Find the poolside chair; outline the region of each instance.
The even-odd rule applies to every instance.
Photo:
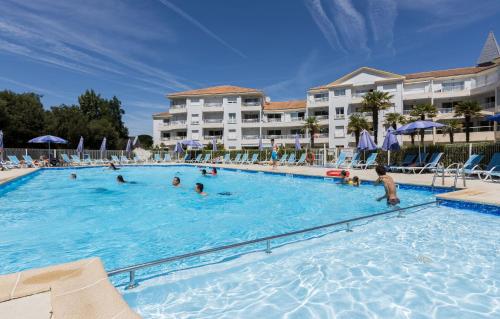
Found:
[[[239,164],[243,164],[248,161],[248,153],[244,153],[241,158],[238,162],[235,163]]]
[[[246,161],[244,164],[254,164],[258,162],[258,155],[260,154],[254,153],[251,158],[251,159]]]
[[[161,162],[161,158],[159,153],[155,153],[154,156],[154,162],[158,163]]]
[[[444,153],[440,152],[434,152],[431,156],[428,162],[423,165],[411,166],[405,168],[404,167],[403,172],[409,171],[407,172],[412,172],[416,174],[418,170],[418,174],[420,174],[425,171],[433,171],[438,168],[437,167]]]
[[[70,165],[72,165],[72,161],[70,159],[67,154],[63,153],[62,155],[61,153],[61,159],[62,157],[63,164]]]
[[[206,153],[204,159],[200,162],[203,163],[207,163],[209,162],[211,158],[211,154],[210,153]]]
[[[300,156],[299,160],[294,163],[296,165],[303,165],[307,162],[305,162],[307,154],[306,153],[302,153],[301,158]]]
[[[405,168],[411,165],[415,160],[417,156],[416,154],[406,154],[402,162],[396,165],[391,165],[389,166],[389,170],[393,172],[404,169]]]
[[[234,161],[233,159],[230,163],[232,164],[239,163],[242,155],[240,154],[242,153],[237,153],[234,159]]]
[[[123,163],[125,164],[129,164],[130,162],[130,161],[126,156],[122,155],[120,157],[120,161],[123,165]]]
[[[92,161],[92,160],[88,154],[86,155],[84,155],[83,159],[83,163],[90,165],[91,165],[95,164],[95,161]]]
[[[76,165],[82,165],[82,163],[80,159],[77,155],[71,155],[71,162]]]
[[[287,161],[288,155],[286,154],[284,154],[279,161],[280,166],[281,165],[284,165]]]
[[[202,154],[198,154],[196,158],[192,160],[188,161],[191,163],[200,163],[202,158]]]
[[[352,168],[360,164],[361,153],[360,152],[356,152],[351,159],[351,161],[347,164],[340,165],[343,167],[345,166],[347,168]]]
[[[0,170],[9,170],[14,168],[16,167],[12,165],[7,163],[8,162],[0,161]]]
[[[292,153],[289,157],[287,161],[286,162],[287,165],[292,165],[296,163],[296,157],[295,153]]]
[[[369,156],[366,160],[367,161],[359,161],[355,168],[365,169],[365,170],[370,167],[376,166],[377,164],[376,160],[378,155],[378,153],[374,152],[376,153],[371,153]]]
[[[221,162],[224,164],[230,163],[231,162],[230,157],[230,153],[226,153],[224,156],[224,157]]]
[[[468,175],[473,175],[476,170],[480,169],[480,168],[479,164],[484,157],[484,155],[478,154],[472,154],[465,163],[453,163],[444,168],[444,172],[447,174],[451,174]]]
[[[18,160],[17,156],[13,155],[9,155],[6,157],[10,160],[6,162],[6,164],[11,166],[12,167],[21,168],[22,166],[21,162]]]
[[[166,153],[164,156],[163,161],[166,162],[171,162],[172,160],[172,159],[169,153]]]
[[[115,164],[120,164],[120,162],[119,158],[115,155],[111,155],[111,162],[113,162]]]
[[[327,164],[327,167],[339,168],[343,165],[344,165],[346,158],[347,154],[346,153],[341,151],[337,159],[334,164],[333,162],[329,164]],[[333,163],[333,165],[331,164]]]
[[[37,166],[30,155],[23,155],[23,160],[24,158],[25,164],[29,167],[33,167]]]
[[[484,176],[484,181],[487,181],[489,178],[492,182],[493,181],[493,177],[500,177],[500,153],[494,153],[490,161],[485,169],[481,171],[479,170],[476,171],[479,177]]]

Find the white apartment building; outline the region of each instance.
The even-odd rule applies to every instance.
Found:
[[[392,96],[390,109],[381,112],[379,116],[378,141],[381,146],[388,124],[384,122],[384,114],[394,112],[407,115],[415,104],[432,103],[438,108],[438,115],[433,120],[445,123],[454,118],[453,107],[462,100],[476,100],[484,107],[481,116],[473,119],[471,141],[488,141],[500,137],[495,124],[485,120],[486,116],[500,112],[500,49],[492,32],[490,33],[482,50],[476,66],[453,69],[422,72],[402,75],[367,67],[360,68],[328,84],[308,89],[306,101],[271,102],[261,90],[231,86],[219,86],[196,90],[180,92],[168,95],[170,102],[170,111],[153,115],[154,141],[155,145],[174,146],[177,140],[188,139],[200,140],[203,144],[209,144],[214,136],[228,149],[256,148],[261,137],[264,144],[269,144],[272,137],[277,143],[293,145],[297,133],[300,137],[301,143],[309,143],[309,137],[301,131],[306,117],[315,115],[320,125],[320,132],[315,138],[316,146],[339,147],[354,147],[354,136],[347,132],[348,121],[351,114],[360,112],[361,104],[364,95],[372,90],[389,92]],[[448,142],[448,137],[437,131],[426,135],[425,140],[429,142]],[[465,134],[459,131],[455,135],[455,142],[465,141]],[[371,114],[365,113],[367,120],[371,121]],[[409,141],[409,137],[404,137],[403,142]]]

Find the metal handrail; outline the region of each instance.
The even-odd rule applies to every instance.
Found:
[[[439,200],[423,203],[402,208],[398,208],[373,214],[354,218],[337,222],[322,225],[271,236],[263,237],[247,241],[206,249],[180,255],[168,257],[152,261],[112,270],[108,272],[108,276],[112,276],[124,273],[129,273],[129,282],[125,289],[130,289],[136,287],[135,272],[142,269],[149,268],[159,265],[193,257],[236,248],[262,242],[266,242],[265,253],[271,253],[271,240],[282,238],[309,232],[340,225],[346,224],[347,231],[351,231],[351,223],[396,212],[400,213],[405,210],[439,203]]]

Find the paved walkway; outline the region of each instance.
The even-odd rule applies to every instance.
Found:
[[[486,182],[476,179],[467,179],[465,188],[460,179],[457,185],[460,190],[439,195],[436,197],[445,199],[495,205],[500,206],[500,183]],[[252,170],[287,173],[317,176],[326,176],[326,172],[328,168],[304,166],[279,166],[275,169],[268,165],[243,165],[221,164],[209,164],[210,166],[234,168],[245,170]],[[397,182],[406,184],[430,186],[433,178],[433,174],[413,174],[389,173]],[[37,169],[31,168],[24,168],[22,169],[15,169],[8,171],[0,171],[0,184],[4,183],[17,177],[25,175],[32,172]],[[373,181],[378,177],[372,168],[367,170],[353,170],[350,176],[359,176],[361,180]],[[448,187],[453,187],[453,178],[446,178],[443,186]],[[441,186],[441,178],[435,185]],[[190,164],[189,165],[198,166],[201,164]]]

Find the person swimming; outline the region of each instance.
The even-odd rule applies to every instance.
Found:
[[[70,179],[77,179],[77,174],[75,173],[71,173],[70,175]]]
[[[195,192],[203,196],[205,196],[208,194],[204,192],[204,185],[201,183],[196,183],[195,186]]]
[[[118,170],[121,168],[117,168],[114,164],[115,163],[110,162],[108,166],[109,169],[114,170]]]
[[[206,169],[202,169],[201,172],[202,176],[207,176],[207,172]]]
[[[217,169],[214,167],[213,166],[211,174],[214,176],[217,175]]]
[[[181,181],[179,177],[175,176],[172,181],[172,185],[175,187],[179,187],[181,185]]]
[[[387,205],[391,206],[395,206],[400,204],[400,200],[397,196],[397,188],[394,181],[392,177],[386,175],[386,170],[384,166],[379,165],[374,168],[379,178],[375,181],[374,185],[383,184],[385,189],[385,195],[377,199],[378,202],[386,198],[387,202]]]
[[[350,182],[351,185],[357,187],[361,186],[360,185],[360,180],[358,176],[354,176]]]
[[[126,183],[126,182],[123,177],[122,175],[118,175],[116,179],[118,183]]]
[[[349,184],[350,180],[350,177],[349,179],[348,174],[346,170],[342,170],[340,173],[340,175],[341,181],[338,183],[343,184]]]

